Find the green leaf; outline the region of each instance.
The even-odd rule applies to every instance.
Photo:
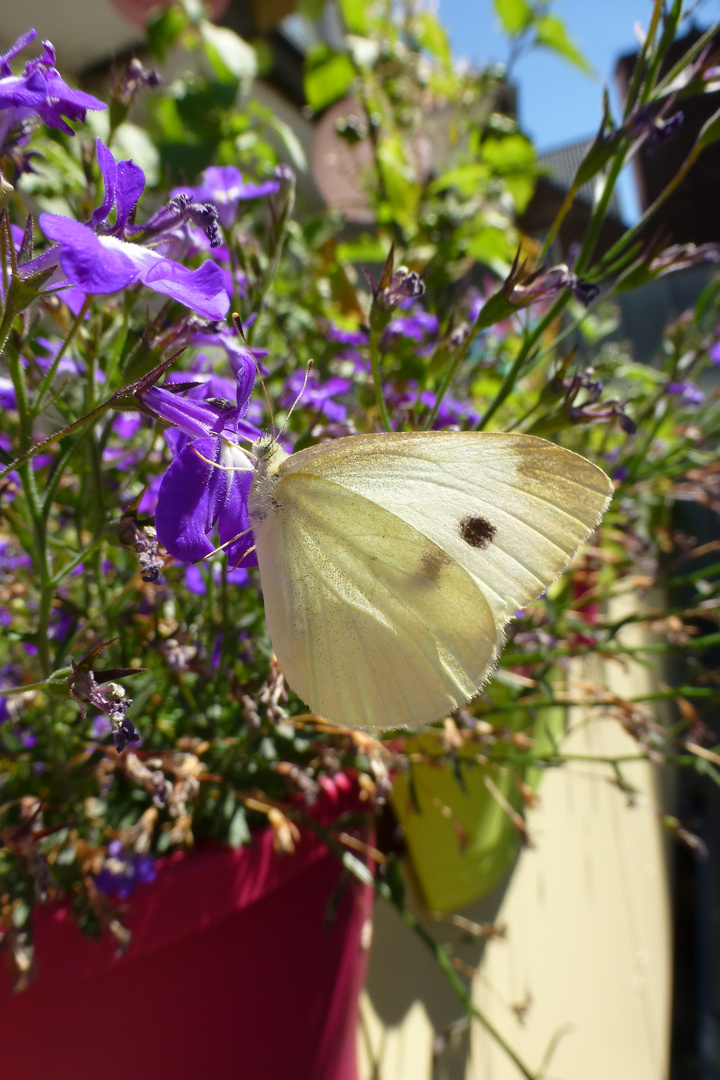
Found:
[[[509,268],[513,253],[517,246],[517,238],[512,228],[506,230],[495,226],[485,225],[480,227],[467,244],[467,253],[472,255],[476,261],[495,271],[499,276],[505,276]],[[497,319],[491,320],[494,322],[506,317],[505,313]],[[508,313],[517,309],[511,306]]]
[[[449,188],[454,188],[464,196],[470,197],[478,193],[482,189],[489,178],[490,171],[487,165],[479,162],[478,162],[449,169],[437,176],[428,187],[428,193],[432,195],[438,194]]]
[[[405,897],[405,883],[400,863],[397,857],[389,857],[385,867],[385,880],[389,888],[392,899],[396,904],[403,904]]]
[[[20,900],[13,909],[12,914],[12,923],[17,928],[22,928],[27,924],[31,914],[31,908],[25,900]]]
[[[720,110],[718,110],[706,121],[701,130],[698,140],[698,144],[701,148],[705,148],[720,139]]]
[[[504,291],[500,289],[487,300],[481,309],[473,329],[478,332],[504,320],[517,312],[518,306],[510,303]],[[473,395],[479,393],[479,382],[471,387]]]
[[[348,93],[355,77],[355,70],[350,59],[346,56],[333,50],[325,44],[314,47],[308,52],[304,77],[305,96],[310,107],[316,112],[325,108]]]
[[[485,139],[481,147],[483,160],[487,162],[496,173],[513,172],[520,170],[534,171],[535,159],[535,150],[531,142],[521,134],[516,133],[505,137]]]
[[[534,24],[535,34],[535,44],[549,48],[589,75],[594,74],[594,70],[569,36],[563,22],[558,16],[547,14],[536,19]]]
[[[296,7],[298,14],[312,21],[316,21],[322,16],[325,0],[298,0]]]
[[[342,857],[342,862],[345,868],[357,878],[362,883],[374,887],[374,878],[372,873],[366,864],[355,855],[345,850]]]
[[[384,136],[379,142],[377,158],[382,172],[384,188],[392,218],[403,228],[410,229],[414,227],[421,191],[414,177],[413,171],[406,160],[404,141],[400,135]],[[379,217],[384,216],[379,210]]]
[[[533,22],[534,14],[531,4],[526,0],[493,0],[493,5],[497,16],[505,33],[512,37],[518,36]]]
[[[304,173],[308,171],[308,165],[306,156],[302,146],[297,136],[289,124],[282,120],[276,115],[271,113],[267,118],[269,125],[279,138],[292,163],[297,170]]]
[[[238,848],[243,846],[249,842],[250,838],[250,831],[248,827],[245,810],[243,806],[239,806],[235,812],[229,827],[227,841],[230,846],[234,848]]]
[[[221,81],[228,81],[228,76],[240,82],[253,80],[257,74],[257,58],[253,48],[232,30],[203,20],[200,25],[201,36],[206,48],[206,54],[216,76]]]
[[[365,234],[359,240],[352,242],[342,242],[337,245],[336,254],[339,262],[360,263],[384,263],[387,255],[387,243],[381,242],[378,238]]]
[[[132,158],[135,164],[141,167],[145,175],[147,186],[152,187],[157,186],[161,179],[160,154],[157,146],[146,130],[132,123],[124,122],[115,129],[113,140],[113,152],[117,158],[126,160]]]
[[[370,21],[368,17],[368,7],[367,0],[340,0],[339,5],[345,28],[348,33],[365,35],[368,31]]]
[[[516,213],[520,214],[524,212],[528,205],[535,191],[536,181],[534,175],[518,173],[517,174],[506,176],[503,181],[505,188],[512,199]]]
[[[188,21],[184,13],[179,7],[171,6],[164,8],[157,17],[148,22],[146,29],[147,41],[152,54],[158,58],[163,59],[168,49],[172,47],[185,29]]]
[[[452,59],[450,45],[447,34],[435,15],[429,12],[418,14],[416,22],[420,47],[428,51],[445,67],[450,66]]]

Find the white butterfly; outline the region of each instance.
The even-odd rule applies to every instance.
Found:
[[[323,443],[288,456],[271,437],[258,440],[252,449],[257,462],[249,503],[269,633],[281,669],[295,692],[319,716],[334,723],[373,730],[424,726],[470,700],[491,674],[503,642],[505,624],[555,579],[601,518],[613,493],[608,476],[584,458],[539,438],[526,435],[442,432],[362,434]]]

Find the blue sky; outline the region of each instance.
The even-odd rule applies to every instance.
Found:
[[[646,27],[652,8],[652,0],[556,0],[551,9],[563,18],[569,32],[597,73],[595,79],[586,75],[546,50],[537,50],[520,58],[512,76],[519,88],[519,119],[523,130],[533,138],[539,150],[546,150],[594,134],[599,126],[603,85],[609,85],[613,106],[617,109],[618,99],[615,91],[613,73],[617,57],[638,47],[633,25]],[[493,61],[505,62],[508,57],[507,41],[498,30],[492,0],[440,0],[439,16],[449,32],[454,54],[477,64]],[[704,27],[720,17],[720,0],[700,0],[695,16],[697,24]],[[629,219],[637,214],[629,176],[622,186],[620,194],[624,213]]]

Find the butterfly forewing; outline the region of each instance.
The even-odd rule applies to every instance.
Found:
[[[287,462],[288,475],[298,471],[324,477],[386,509],[427,537],[469,572],[480,587],[498,624],[502,626],[518,610],[537,597],[558,575],[599,520],[608,504],[613,490],[604,472],[583,458],[563,448],[531,436],[488,433],[430,432],[362,435],[326,443],[297,454]]]
[[[318,715],[337,723],[374,729],[424,725],[444,715],[473,695],[492,669],[499,641],[492,613],[478,585],[461,565],[407,522],[351,490],[321,476],[293,468],[293,457],[273,489],[273,509],[254,527],[269,632],[280,666],[293,689]]]

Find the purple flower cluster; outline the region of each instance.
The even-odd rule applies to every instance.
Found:
[[[108,856],[101,870],[95,877],[95,885],[104,895],[115,896],[120,900],[127,900],[138,884],[150,884],[156,879],[155,861],[152,855],[128,852],[120,840],[112,840],[108,846]]]
[[[666,387],[668,393],[678,398],[682,406],[692,406],[702,404],[704,397],[703,391],[694,383],[688,380],[669,381]]]
[[[217,215],[213,207],[197,203],[185,196],[178,197],[159,210],[144,226],[134,224],[135,209],[145,186],[144,172],[130,160],[116,162],[111,152],[98,139],[97,153],[104,184],[104,198],[86,225],[60,215],[45,213],[39,217],[42,230],[57,246],[23,266],[23,274],[27,275],[60,263],[65,281],[84,294],[113,294],[138,283],[175,300],[209,320],[224,319],[230,304],[222,272],[214,262],[207,260],[199,269],[191,270],[161,254],[156,247],[176,241],[176,231],[189,221],[202,225],[212,244],[217,237]],[[130,241],[139,238],[152,242],[152,247]]]
[[[437,395],[429,390],[419,390],[416,381],[409,381],[388,395],[388,403],[392,405],[394,415],[399,422],[417,422],[420,416],[436,408]],[[446,392],[438,406],[432,426],[433,430],[440,430],[450,428],[459,428],[465,425],[474,426],[480,421],[480,415],[469,403],[459,401]]]
[[[386,350],[392,349],[402,340],[410,341],[418,345],[423,345],[438,332],[439,324],[437,316],[427,312],[418,306],[412,307],[412,301],[406,302],[400,307],[407,309],[407,314],[398,314],[393,317],[384,331],[380,343],[381,349]]]
[[[0,56],[0,156],[26,137],[31,119],[37,117],[47,126],[61,130],[70,135],[74,134],[66,119],[84,122],[87,110],[105,110],[107,105],[89,94],[71,89],[61,77],[55,66],[55,53],[51,42],[43,42],[43,53],[41,57],[28,61],[21,75],[14,75],[10,63],[37,37],[35,29],[31,29],[17,40],[6,53]]]
[[[301,369],[297,369],[286,380],[281,403],[286,406],[292,405],[301,393],[303,406],[308,409],[314,409],[332,423],[340,423],[347,418],[348,410],[345,404],[333,400],[336,396],[347,394],[353,385],[350,379],[334,376],[321,382],[317,375],[311,370],[307,376]]]

